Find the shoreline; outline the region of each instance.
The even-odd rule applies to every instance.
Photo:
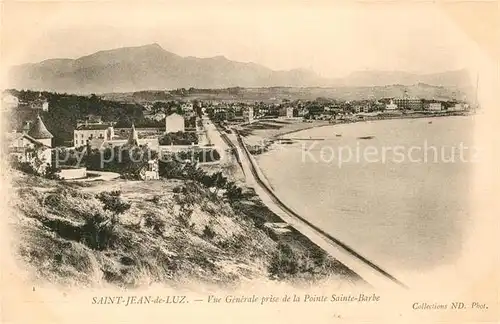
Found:
[[[273,129],[273,127],[257,129],[251,129],[243,127],[240,135],[244,138],[245,142],[250,148],[254,147],[257,154],[251,153],[257,155],[266,152],[269,145],[276,140],[283,139],[284,136],[311,129],[329,126],[358,123],[362,122],[390,120],[411,119],[448,117],[469,116],[473,116],[474,114],[463,111],[459,112],[451,112],[427,114],[418,113],[412,114],[388,116],[382,116],[378,115],[374,116],[365,116],[361,119],[345,120],[338,120],[338,122],[324,121],[311,121],[312,125],[305,125],[309,123],[302,121],[297,121],[289,120],[286,122],[290,127],[284,126],[280,129]],[[256,120],[255,123],[272,123],[274,120]],[[296,125],[301,123],[305,127],[299,127],[292,129],[290,125]],[[275,123],[282,123],[282,121],[276,118]]]
[[[271,185],[255,158],[249,151],[238,132],[236,132],[236,140],[237,144],[246,158],[249,170],[248,174],[253,176],[252,181],[246,180],[247,184],[253,187],[258,195],[260,200],[266,204],[277,217],[297,230],[302,237],[306,238],[338,261],[359,276],[366,282],[377,287],[385,287],[395,285],[403,288],[407,288],[404,284],[374,263],[354,250],[348,245],[329,234],[319,227],[310,222],[296,212],[279,198],[279,196]]]
[[[383,118],[373,119],[369,121],[376,120],[409,119],[425,118],[429,120],[432,120],[438,117],[470,117],[468,118],[458,118],[456,119],[473,121],[473,117],[477,114],[454,113],[452,114],[422,115],[410,116],[398,116],[399,118]],[[269,179],[271,168],[268,169],[263,167],[259,158],[260,154],[252,154],[252,159],[257,166],[260,170],[262,178],[266,181],[268,186],[275,192],[278,197],[282,193],[278,187],[274,188],[274,186],[279,184],[278,182],[273,184]],[[334,126],[338,124],[352,124],[365,121],[363,120],[357,120],[346,123],[334,123],[326,125],[318,125],[314,127],[310,127],[303,130],[307,130],[318,127],[316,128],[327,126]],[[298,132],[302,130],[300,130],[295,131],[290,131],[276,136],[276,138],[282,138],[286,135]],[[270,153],[274,151],[278,151],[277,146],[270,145],[269,149],[263,153]],[[420,123],[426,124],[428,120],[424,120],[419,122]],[[406,123],[400,123],[398,122],[394,124],[402,125],[406,125]],[[322,130],[321,133],[325,132],[329,132],[329,130]],[[290,204],[290,206],[295,206],[295,204]],[[299,137],[308,137],[306,136],[296,136]],[[387,127],[383,125],[379,127]],[[333,132],[336,128],[332,128]],[[362,127],[369,127],[368,125]],[[291,199],[290,203],[294,201]],[[285,181],[285,187],[287,186]],[[354,131],[356,132],[357,127]]]
[[[272,141],[287,135],[315,128],[319,128],[327,126],[332,126],[348,124],[352,124],[370,121],[400,120],[405,119],[435,118],[444,117],[449,117],[472,116],[475,114],[468,114],[456,112],[452,114],[448,113],[443,114],[443,113],[432,115],[402,115],[391,117],[385,117],[381,118],[377,116],[367,116],[370,117],[376,117],[356,120],[351,120],[335,123],[328,122],[328,124],[312,125],[312,126],[301,129],[287,131],[283,133],[274,135],[266,139]]]

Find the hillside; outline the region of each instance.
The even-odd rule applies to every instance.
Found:
[[[289,87],[315,87],[374,86],[398,84],[407,85],[423,82],[437,86],[454,86],[462,88],[469,85],[467,72],[461,70],[428,75],[420,75],[402,72],[367,71],[357,72],[343,79],[331,79],[323,78],[311,71],[300,69],[285,71],[275,71],[258,64],[233,61],[221,56],[207,58],[183,57],[167,51],[156,44],[145,45],[145,46],[121,48],[103,51],[75,59],[52,59],[37,63],[31,63],[13,67],[9,72],[10,88],[41,90],[72,93],[88,93],[127,92],[146,90],[187,88],[266,87],[280,86]]]
[[[474,92],[472,88],[447,87],[419,83],[412,85],[398,85],[359,87],[348,86],[336,87],[286,87],[252,88],[206,89],[190,89],[183,93],[159,91],[148,91],[117,93],[106,93],[101,96],[103,99],[120,101],[132,103],[141,103],[147,101],[184,100],[209,100],[233,102],[280,102],[284,99],[292,100],[314,100],[319,97],[341,100],[352,100],[377,99],[395,97],[401,97],[407,95],[429,100],[433,99],[440,100],[462,100],[465,98],[473,98]]]
[[[15,193],[15,230],[17,234],[19,258],[26,263],[36,279],[48,281],[54,284],[71,285],[135,287],[156,283],[174,286],[184,282],[217,284],[230,286],[249,280],[283,280],[295,284],[314,281],[328,280],[339,285],[352,285],[360,282],[357,275],[296,232],[278,236],[267,231],[263,224],[267,221],[277,221],[276,217],[250,192],[246,194],[246,198],[231,202],[218,197],[199,184],[177,180],[166,180],[150,182],[134,181],[102,182],[77,186],[13,172]]]

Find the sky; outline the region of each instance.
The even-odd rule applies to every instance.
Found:
[[[135,2],[82,2],[4,3],[2,17],[2,59],[7,66],[53,58],[75,58],[101,50],[157,43],[167,50],[183,56],[208,57],[222,55],[232,60],[257,63],[276,70],[299,68],[309,69],[325,77],[341,77],[358,70],[397,70],[420,73],[431,73],[464,68],[472,64],[475,49],[469,38],[433,3],[416,3],[412,5],[398,5],[394,3],[356,3],[316,1],[289,1],[285,3],[278,0],[271,4],[257,1],[236,3],[231,1],[215,2],[181,1],[175,2]]]

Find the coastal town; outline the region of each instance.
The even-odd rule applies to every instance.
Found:
[[[293,130],[310,127],[310,123],[326,122],[330,124],[345,123],[370,120],[458,115],[474,113],[476,107],[465,101],[451,100],[430,100],[406,96],[373,100],[342,101],[325,98],[318,98],[314,100],[295,100],[283,99],[279,102],[249,102],[205,100],[164,100],[150,101],[140,100],[133,102],[136,116],[127,116],[118,120],[99,115],[97,109],[87,108],[97,113],[84,114],[72,125],[64,125],[65,129],[70,129],[64,135],[57,129],[55,137],[44,123],[44,116],[51,116],[51,107],[58,103],[51,103],[48,97],[55,98],[54,94],[37,92],[29,93],[19,92],[21,99],[12,92],[6,91],[2,97],[4,110],[13,115],[15,122],[8,135],[11,140],[9,147],[10,153],[22,162],[32,163],[37,160],[37,168],[52,166],[55,161],[59,164],[67,162],[67,157],[57,162],[56,155],[60,160],[62,151],[101,151],[127,145],[145,147],[154,152],[164,154],[183,152],[212,152],[212,159],[198,162],[211,163],[232,152],[228,146],[216,147],[214,143],[228,143],[220,137],[232,133],[231,129],[239,130],[242,135],[251,133],[252,129],[277,128],[285,132],[291,124]],[[64,179],[86,177],[87,167],[79,165],[79,173],[69,165],[58,165],[59,171]],[[158,162],[150,160],[145,168],[136,170],[142,179],[159,179]],[[96,100],[97,96],[93,95],[89,99]]]
[[[2,268],[2,323],[110,323],[156,322],[205,323],[369,323],[494,322],[498,319],[497,258],[498,219],[496,169],[498,68],[492,31],[497,30],[498,6],[492,2],[420,1],[341,1],[150,1],[3,1],[2,6],[0,113],[3,243]]]
[[[186,92],[182,90],[133,94],[91,95],[72,95],[47,92],[9,90],[3,94],[3,113],[10,121],[10,130],[5,136],[11,165],[22,197],[17,208],[29,219],[40,219],[42,226],[37,230],[53,232],[56,237],[45,242],[47,246],[62,244],[68,240],[84,245],[89,257],[99,251],[113,251],[128,243],[127,235],[140,240],[147,239],[158,248],[174,242],[188,247],[185,253],[199,253],[204,257],[195,261],[173,249],[175,267],[187,267],[200,280],[238,281],[240,277],[266,276],[274,280],[300,281],[333,279],[341,285],[363,286],[367,283],[380,288],[405,287],[404,283],[339,239],[329,233],[289,205],[274,188],[257,160],[259,155],[268,151],[274,143],[285,144],[311,139],[293,138],[293,133],[325,126],[332,126],[381,120],[428,119],[439,117],[475,115],[478,105],[465,101],[420,99],[407,96],[353,101],[346,101],[321,97],[311,100],[270,99],[257,102],[242,100],[172,99],[172,94]],[[139,258],[126,256],[114,261],[123,264],[117,269],[108,270],[119,285],[136,281],[116,271],[132,271],[135,277],[146,269],[135,265]],[[44,255],[30,261],[51,275],[61,256]],[[172,268],[164,274],[160,263],[151,262],[148,276],[156,276],[161,281],[170,276],[189,276]],[[132,253],[146,259],[150,257],[147,251],[138,245]],[[200,249],[191,239],[191,234],[209,244]],[[257,252],[249,254],[251,250],[241,250],[246,243],[252,245]],[[215,255],[214,249],[223,248],[229,255]],[[27,251],[35,249],[30,238],[25,242]],[[22,204],[23,199],[37,200],[30,205]],[[253,262],[258,262],[262,266],[248,270]],[[26,188],[25,184],[34,184],[34,190]],[[91,209],[103,203],[96,213]],[[138,224],[136,229],[127,228],[131,224]],[[56,217],[64,210],[64,219]],[[77,217],[78,223],[66,217]]]

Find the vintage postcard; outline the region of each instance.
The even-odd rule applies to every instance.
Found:
[[[1,323],[379,323],[495,323],[499,321],[499,252],[498,93],[498,3],[443,1],[289,1],[1,1],[1,186],[2,216]]]

